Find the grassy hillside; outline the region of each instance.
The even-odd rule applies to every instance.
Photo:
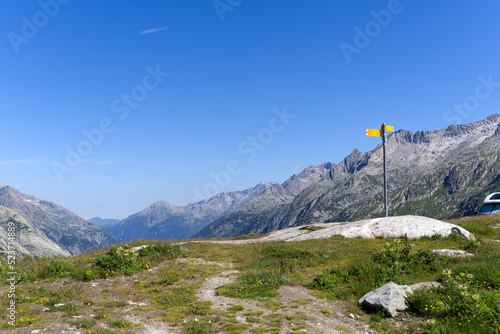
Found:
[[[342,237],[309,241],[236,244],[225,244],[188,241],[178,245],[163,242],[141,241],[84,254],[70,258],[18,258],[15,267],[17,274],[15,327],[9,325],[6,311],[2,312],[0,328],[6,333],[29,333],[36,329],[47,332],[112,333],[275,333],[314,333],[333,332],[352,333],[373,331],[383,333],[498,333],[500,326],[500,244],[500,215],[487,217],[475,217],[452,221],[475,234],[476,240],[469,241],[457,234],[444,238],[438,235],[418,240],[368,239],[346,239]],[[444,288],[415,293],[409,300],[409,312],[390,319],[385,313],[372,313],[357,306],[359,297],[391,280],[401,285],[436,280],[443,283]],[[470,258],[444,258],[428,251],[436,248],[464,249],[477,255]],[[0,270],[3,311],[8,307],[7,263],[3,259]],[[130,248],[140,245],[151,245],[136,252]],[[251,239],[259,236],[246,236],[238,239]]]

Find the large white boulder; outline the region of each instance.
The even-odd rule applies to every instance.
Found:
[[[409,216],[399,216],[369,219],[356,222],[344,223],[314,224],[310,226],[322,229],[311,232],[304,231],[299,235],[287,239],[287,241],[295,241],[311,239],[319,239],[328,238],[337,235],[341,235],[347,238],[355,238],[359,237],[366,238],[375,238],[380,236],[401,238],[406,235],[411,239],[417,239],[426,236],[431,236],[439,234],[445,237],[451,234],[455,231],[468,238],[470,233],[460,226],[427,217],[407,215]],[[271,233],[270,237],[274,236]],[[292,231],[296,233],[299,231]]]

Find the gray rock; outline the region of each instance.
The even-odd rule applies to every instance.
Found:
[[[410,285],[410,288],[412,288],[412,290],[429,290],[438,287],[440,287],[442,284],[438,282],[432,281],[430,282],[423,282]]]
[[[150,245],[142,245],[140,246],[139,246],[131,248],[132,251],[137,251],[143,248],[145,248],[149,246]]]
[[[475,255],[462,250],[442,249],[432,249],[431,251],[437,254],[452,257],[464,257],[473,256]]]
[[[387,310],[392,316],[396,316],[400,311],[404,311],[407,307],[405,301],[408,294],[412,294],[413,292],[412,288],[406,285],[398,285],[392,282],[389,282],[381,287],[364,295],[359,301],[359,304],[372,309]]]

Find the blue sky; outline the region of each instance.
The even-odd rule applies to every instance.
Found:
[[[377,128],[382,122],[411,131],[440,129],[455,123],[470,123],[500,111],[500,57],[498,12],[500,3],[496,1],[336,1],[242,1],[238,0],[196,1],[110,1],[29,0],[4,2],[0,17],[0,110],[0,182],[41,198],[53,201],[84,217],[124,218],[161,199],[179,206],[211,194],[249,188],[261,181],[282,181],[306,167],[328,161],[338,163],[355,148],[367,152],[380,142],[364,135],[365,128]]]

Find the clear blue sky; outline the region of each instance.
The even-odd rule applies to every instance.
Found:
[[[161,199],[177,205],[193,202],[197,188],[203,196],[217,190],[227,192],[251,187],[261,181],[283,181],[303,168],[328,161],[338,163],[355,148],[365,152],[375,147],[379,141],[364,134],[366,128],[377,128],[382,122],[412,131],[444,128],[453,123],[470,123],[500,111],[500,30],[498,1],[351,1],[345,0],[287,1],[211,0],[199,1],[120,0],[112,1],[25,0],[3,2],[0,14],[0,182],[41,198],[51,200],[84,217],[124,218]],[[210,172],[221,176],[216,188]],[[452,109],[454,104],[467,106],[461,112]],[[93,134],[89,141],[82,131]],[[285,108],[289,118],[281,119]]]

